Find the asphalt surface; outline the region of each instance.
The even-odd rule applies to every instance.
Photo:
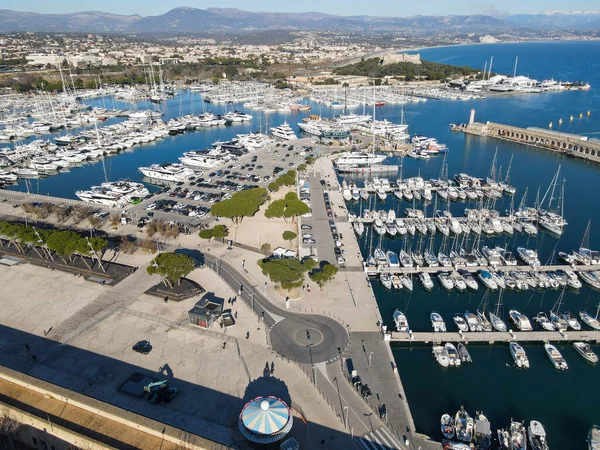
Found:
[[[320,173],[316,175],[309,175],[308,179],[310,187],[310,200],[312,212],[312,218],[302,218],[302,224],[307,224],[312,226],[312,230],[302,230],[302,233],[310,232],[317,243],[312,244],[312,248],[316,248],[319,261],[325,261],[335,265],[337,260],[334,251],[334,243],[329,223],[329,220],[335,220],[327,216],[325,203],[323,195],[324,190],[320,183],[321,179]],[[311,245],[307,244],[301,244],[305,247],[310,247]]]
[[[257,316],[259,322],[263,321],[270,330],[270,339],[273,349],[283,356],[298,363],[314,365],[323,362],[328,362],[340,357],[349,342],[349,335],[345,327],[338,322],[330,318],[317,315],[300,314],[281,309],[271,303],[263,294],[257,286],[252,286],[240,272],[222,259],[210,254],[204,253],[206,265],[215,271],[238,294],[238,298],[244,300]]]

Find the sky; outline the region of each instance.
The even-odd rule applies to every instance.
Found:
[[[600,12],[600,0],[572,0],[566,3],[562,0],[503,0],[494,2],[463,0],[426,0],[418,3],[406,0],[377,0],[368,2],[341,0],[304,0],[300,2],[282,2],[278,0],[255,0],[251,2],[239,0],[163,0],[159,2],[150,0],[105,0],[99,1],[79,0],[0,0],[0,8],[41,13],[65,13],[92,10],[120,14],[160,15],[178,6],[186,6],[204,9],[210,7],[231,7],[254,11],[287,12],[300,12],[315,11],[339,15],[405,16],[418,15],[481,14],[499,16],[520,13],[535,13],[552,10],[575,11],[591,10]]]

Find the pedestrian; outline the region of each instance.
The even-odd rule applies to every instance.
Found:
[[[312,292],[311,291],[310,287],[307,288],[308,293]]]
[[[248,330],[246,334],[246,339],[249,339],[249,336],[250,334]]]
[[[274,372],[274,362],[271,362],[271,374],[275,373]]]
[[[238,313],[239,312],[235,311],[234,316],[235,319],[237,319],[238,315]]]
[[[302,288],[304,292],[306,286],[305,286],[303,283]]]
[[[242,268],[245,268],[245,259],[243,259],[242,262]]]

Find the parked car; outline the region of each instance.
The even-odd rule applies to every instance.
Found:
[[[305,244],[314,244],[317,242],[314,239],[310,238],[303,238],[302,242]]]
[[[132,348],[132,350],[136,351],[136,352],[144,354],[148,354],[152,349],[150,342],[146,340],[144,340],[137,342]]]
[[[303,224],[301,227],[302,230],[312,230],[312,226],[307,224]]]

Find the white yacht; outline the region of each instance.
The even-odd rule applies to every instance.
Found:
[[[548,357],[556,369],[563,370],[567,370],[568,366],[562,355],[554,345],[547,343],[544,346],[544,348]]]
[[[335,161],[336,167],[341,167],[350,166],[359,167],[371,165],[375,164],[379,164],[386,159],[386,155],[380,155],[363,152],[346,152],[341,154]]]
[[[280,138],[284,140],[297,140],[297,137],[292,128],[287,124],[289,123],[285,122],[283,124],[277,127],[272,127],[270,128],[272,136]]]
[[[549,450],[546,439],[546,433],[544,428],[542,424],[538,421],[532,420],[528,428],[528,434],[529,442],[533,450]]]
[[[224,115],[223,114],[223,119],[227,120],[231,120],[233,122],[247,122],[252,120],[253,116],[251,115],[242,113],[238,111],[231,111]]]
[[[408,322],[406,317],[403,313],[398,310],[395,310],[394,314],[393,312],[393,317],[396,329],[399,332],[407,332],[409,331],[409,327]]]
[[[598,356],[594,353],[589,344],[582,342],[574,342],[572,346],[577,353],[588,362],[595,365],[598,361]]]
[[[586,311],[580,311],[579,314],[580,319],[589,327],[596,331],[600,331],[600,322],[597,318],[597,316],[595,317],[591,315]],[[600,306],[599,304],[599,308],[600,310]]]
[[[446,332],[446,325],[444,320],[440,314],[436,312],[432,312],[430,315],[431,324],[434,331],[435,332]]]
[[[458,313],[453,316],[453,320],[455,324],[459,331],[465,332],[469,331],[469,326],[464,318],[461,314]]]
[[[444,346],[448,354],[449,360],[449,365],[451,366],[458,367],[461,365],[461,361],[460,357],[456,348],[452,343],[448,342]]]
[[[449,356],[447,350],[442,346],[433,346],[432,351],[434,357],[440,366],[445,368],[449,366],[450,364]]]
[[[510,342],[509,347],[510,347],[510,351],[514,361],[518,368],[529,368],[529,361],[523,347],[516,342]]]
[[[514,323],[520,331],[532,331],[532,327],[530,322],[527,317],[516,310],[510,310],[509,315]]]
[[[425,290],[430,291],[433,289],[434,285],[433,281],[430,276],[429,273],[425,272],[419,272],[419,280],[421,281],[422,285]]]
[[[149,195],[149,191],[143,184],[129,181],[119,181],[115,182],[109,182],[103,183],[99,186],[92,186],[91,190],[83,191],[76,191],[75,195],[83,201],[91,203],[101,204],[112,207],[120,207],[130,203],[135,202]]]
[[[519,256],[524,262],[532,267],[536,267],[540,266],[540,262],[536,251],[522,247],[518,247],[517,250]]]
[[[184,182],[194,175],[194,171],[181,164],[154,164],[148,167],[140,167],[139,170],[144,176],[155,179],[172,182]]]

